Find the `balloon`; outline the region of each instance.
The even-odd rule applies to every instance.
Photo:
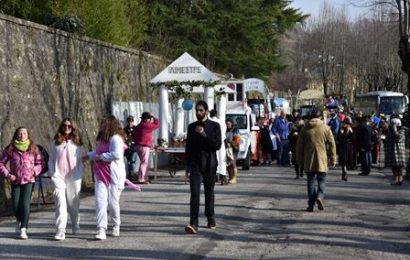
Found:
[[[193,101],[189,99],[184,99],[184,101],[182,103],[182,108],[186,111],[188,111],[192,109],[193,107]]]

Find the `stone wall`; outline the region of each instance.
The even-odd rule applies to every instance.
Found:
[[[88,149],[92,148],[96,135],[99,119],[110,112],[110,100],[125,101],[132,100],[148,102],[156,100],[156,94],[149,86],[149,80],[165,67],[165,61],[155,56],[137,50],[124,48],[107,43],[65,32],[5,15],[0,15],[0,145],[3,149],[11,140],[14,130],[19,126],[24,126],[30,129],[36,143],[42,144],[47,148],[56,131],[58,125],[63,117],[71,117],[77,121],[82,131],[82,136]],[[0,190],[4,197],[4,189]]]

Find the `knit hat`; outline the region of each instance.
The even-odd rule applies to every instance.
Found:
[[[390,119],[392,120],[390,121],[392,125],[394,125],[398,127],[401,127],[401,120],[398,118],[392,118],[394,119]]]

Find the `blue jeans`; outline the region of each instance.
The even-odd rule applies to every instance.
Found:
[[[28,226],[30,211],[30,204],[32,192],[34,185],[34,183],[26,183],[28,184],[18,185],[12,185],[11,188],[11,194],[13,209],[15,216],[17,221],[20,222],[20,228],[27,228]]]
[[[308,204],[309,208],[314,208],[315,203],[318,198],[323,199],[325,194],[326,178],[326,173],[322,172],[311,172],[307,173],[307,185],[308,199]],[[316,179],[318,184],[316,189],[315,180]]]
[[[289,143],[287,139],[285,140],[280,140],[280,142],[278,144],[278,158],[277,163],[278,161],[278,165],[283,165],[281,166],[289,165]]]

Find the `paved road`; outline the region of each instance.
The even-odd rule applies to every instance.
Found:
[[[3,218],[0,222],[0,259],[7,259],[198,259],[204,258],[227,259],[405,259],[410,259],[410,232],[409,227],[410,205],[410,186],[407,182],[401,187],[389,186],[390,178],[388,171],[375,173],[366,177],[351,175],[348,182],[342,182],[337,168],[329,174],[325,211],[310,213],[304,211],[306,207],[306,180],[295,180],[292,168],[266,167],[255,167],[247,172],[240,172],[239,183],[234,186],[216,186],[216,194],[217,230],[209,230],[205,228],[206,222],[205,216],[200,219],[200,232],[197,236],[184,234],[184,226],[189,222],[189,188],[180,177],[172,179],[163,174],[155,184],[145,185],[142,194],[125,190],[121,199],[123,224],[120,238],[107,237],[105,241],[94,241],[95,226],[94,205],[94,197],[88,197],[81,200],[82,228],[78,235],[68,235],[65,241],[53,241],[54,231],[53,220],[54,214],[51,208],[31,215],[29,233],[30,239],[26,241],[15,239],[13,218]]]

